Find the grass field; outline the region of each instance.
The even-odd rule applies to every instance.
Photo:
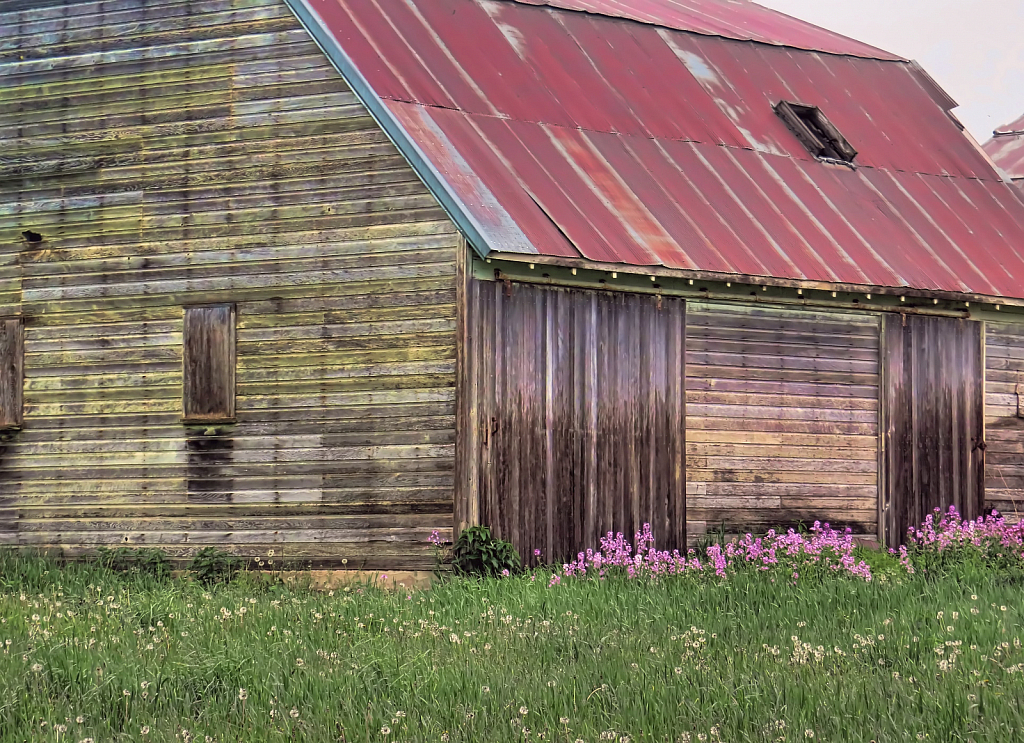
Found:
[[[650,580],[567,580],[549,588],[549,573],[485,581],[449,580],[425,592],[387,591],[366,587],[320,593],[249,577],[207,590],[193,582],[116,574],[91,565],[65,566],[5,554],[0,563],[0,740],[77,741],[530,741],[1011,741],[1024,739],[1024,661],[1021,584],[999,571],[966,568],[911,575],[897,569],[878,569],[872,582],[841,575],[786,580],[776,571],[740,570],[726,581],[709,574]]]

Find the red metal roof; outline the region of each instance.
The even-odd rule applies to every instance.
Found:
[[[943,110],[952,103],[919,68],[884,53],[743,1],[723,0],[551,0],[544,5],[503,0],[305,0],[392,124],[436,177],[484,242],[478,250],[586,258],[593,261],[821,281],[1024,297],[1024,206]],[[818,106],[858,151],[856,170],[815,160],[771,109],[781,98]]]
[[[546,6],[632,20],[684,31],[832,53],[891,60],[900,58],[887,52],[746,0],[518,0],[523,3]]]
[[[995,130],[993,137],[982,146],[996,164],[1010,177],[1016,179],[1024,179],[1024,115],[1013,122]]]

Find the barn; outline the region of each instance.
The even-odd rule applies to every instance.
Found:
[[[990,507],[1015,514],[1024,492],[1024,194],[1011,187],[951,113],[956,105],[916,63],[741,0],[159,0],[0,0],[0,405],[0,543],[80,556],[105,545],[158,546],[179,561],[210,544],[240,555],[314,566],[385,570],[430,568],[429,533],[486,523],[524,552],[555,560],[595,544],[600,534],[650,522],[661,547],[681,547],[709,531],[742,532],[821,519],[890,546],[932,507],[954,504],[970,516]]]
[[[993,131],[993,135],[983,146],[986,152],[996,165],[1011,182],[1024,191],[1024,115],[1012,122]]]

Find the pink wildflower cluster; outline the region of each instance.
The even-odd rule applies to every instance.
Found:
[[[951,506],[944,514],[937,507],[919,527],[908,529],[907,540],[912,550],[927,550],[941,552],[956,548],[973,547],[982,552],[1000,552],[999,556],[1008,555],[1024,560],[1024,521],[1010,524],[996,509],[986,516],[971,520],[962,519],[955,506]]]
[[[691,548],[683,555],[678,550],[660,551],[655,548],[653,535],[649,524],[635,534],[634,544],[630,544],[622,533],[614,534],[610,532],[601,541],[599,550],[590,549],[579,554],[576,560],[563,565],[562,574],[566,577],[594,576],[602,578],[610,571],[625,574],[628,578],[656,577],[713,571],[718,577],[724,578],[744,564],[766,571],[778,566],[790,569],[794,580],[799,577],[798,569],[810,565],[819,565],[836,572],[843,572],[870,581],[872,577],[869,565],[853,557],[854,544],[851,531],[839,532],[816,521],[808,534],[801,534],[792,529],[783,534],[772,530],[762,537],[756,537],[749,533],[737,541],[709,547],[701,557]]]

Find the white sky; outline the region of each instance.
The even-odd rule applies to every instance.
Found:
[[[953,111],[980,143],[986,141],[994,130],[1024,114],[1024,0],[754,0],[758,3],[908,58],[916,59],[961,106]]]

